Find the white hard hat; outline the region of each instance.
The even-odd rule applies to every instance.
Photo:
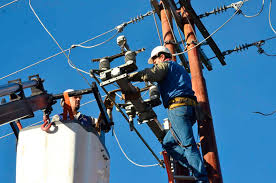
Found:
[[[153,60],[152,57],[157,56],[158,56],[158,54],[162,52],[165,53],[172,55],[171,54],[169,50],[169,49],[164,46],[158,46],[154,48],[151,53],[151,56],[148,61],[149,64],[153,64]]]

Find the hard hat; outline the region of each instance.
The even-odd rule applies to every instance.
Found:
[[[169,49],[164,46],[158,46],[154,48],[151,53],[151,56],[148,61],[149,64],[153,64],[153,60],[152,57],[157,56],[158,56],[159,53],[164,52],[162,53],[166,53],[170,55],[172,54],[170,53]]]
[[[74,91],[74,89],[68,89],[66,90],[62,93],[67,92],[68,93]],[[65,105],[64,104],[64,100],[65,99],[61,98],[60,103],[61,106]]]

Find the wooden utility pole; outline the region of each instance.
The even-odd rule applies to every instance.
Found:
[[[185,22],[183,29],[184,29],[185,38],[187,45],[189,63],[190,67],[192,86],[198,101],[203,112],[205,114],[203,120],[199,121],[198,122],[200,137],[201,145],[203,156],[205,162],[210,183],[223,183],[222,178],[217,149],[215,135],[211,113],[206,85],[205,80],[203,76],[201,67],[202,67],[201,63],[199,60],[197,48],[193,48],[197,42],[194,31],[194,25],[190,19],[191,25],[187,19],[189,16],[184,7],[182,7],[181,12],[183,17],[183,21]],[[187,1],[190,3],[190,0]]]

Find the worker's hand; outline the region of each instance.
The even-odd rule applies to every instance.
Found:
[[[128,76],[128,80],[131,81],[137,81],[138,72],[133,72],[135,73],[130,73]]]
[[[109,98],[110,97],[107,97],[104,102],[105,105],[107,109],[111,109],[112,110],[114,104],[113,103]],[[115,98],[115,93],[110,93],[110,95],[109,95],[112,99],[114,102]]]

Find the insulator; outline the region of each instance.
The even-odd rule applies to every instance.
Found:
[[[100,70],[106,70],[110,69],[110,63],[108,59],[103,58],[103,59],[100,60],[99,67]]]
[[[227,9],[231,8],[231,6],[227,6],[223,5],[224,6],[217,7],[213,9],[213,10],[209,12],[205,12],[204,14],[199,15],[199,19],[200,18],[206,17],[212,14],[215,14],[216,15],[223,12],[226,12]]]
[[[148,16],[152,14],[148,13],[144,15],[141,15],[141,14],[136,17],[135,17],[131,19],[131,23],[135,23],[139,21],[144,19],[145,16]]]
[[[160,96],[160,93],[158,87],[154,85],[150,87],[149,92],[150,98],[151,100],[157,98],[161,97]]]
[[[136,62],[136,53],[132,51],[127,51],[125,54],[125,62],[128,62],[130,60],[134,61],[135,64]]]
[[[239,45],[235,47],[233,51],[239,52],[240,51],[245,51],[243,50],[248,49],[249,45],[247,44],[241,44],[243,45]]]

